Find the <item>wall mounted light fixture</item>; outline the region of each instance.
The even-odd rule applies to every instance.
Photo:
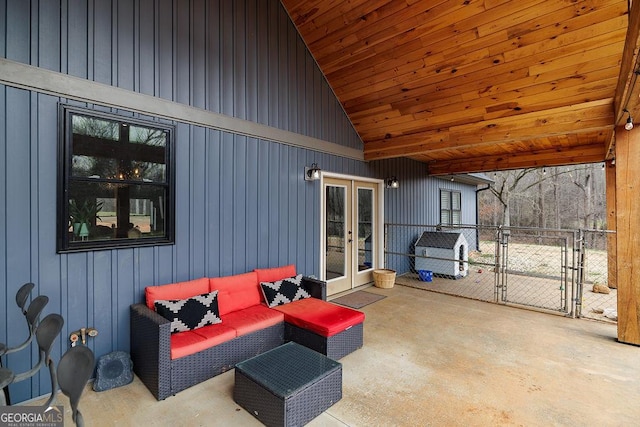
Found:
[[[390,178],[388,178],[385,180],[386,184],[386,188],[397,188],[399,187],[399,183],[398,179],[394,176]]]
[[[318,166],[317,163],[312,163],[311,167],[305,167],[304,172],[304,177],[305,181],[312,181],[319,180],[321,175],[321,170]]]
[[[631,118],[630,112],[626,109],[623,110],[623,111],[628,114],[628,118],[624,126],[624,128],[628,131],[632,130],[634,126],[632,116]]]

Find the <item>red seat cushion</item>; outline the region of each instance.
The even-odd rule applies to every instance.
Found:
[[[193,280],[158,286],[150,286],[145,288],[146,305],[152,310],[155,310],[154,304],[156,300],[180,300],[189,298],[198,295],[209,293],[209,278],[201,278]]]
[[[257,273],[258,282],[272,282],[283,279],[296,276],[296,268],[294,264],[285,266],[265,269],[256,269],[253,271]]]
[[[175,359],[193,354],[206,349],[235,338],[236,336],[236,330],[221,323],[217,324],[209,325],[195,330],[176,333],[171,335],[171,359]]]
[[[197,334],[207,339],[210,346],[216,345],[224,342],[234,338],[237,336],[235,328],[229,326],[222,323],[211,325],[199,328],[192,331]]]
[[[237,335],[240,336],[272,326],[284,321],[284,317],[283,313],[270,309],[263,305],[257,305],[230,313],[222,317],[224,325],[236,329]]]
[[[210,291],[218,290],[218,304],[219,312],[221,316],[232,312],[256,305],[262,304],[262,294],[258,280],[258,275],[254,272],[250,272],[236,275],[209,279],[209,283]]]
[[[272,310],[276,310],[284,313],[285,321],[299,327],[312,331],[317,334],[325,337],[329,337],[337,334],[355,325],[363,322],[365,318],[364,313],[315,298],[307,298],[272,308]]]

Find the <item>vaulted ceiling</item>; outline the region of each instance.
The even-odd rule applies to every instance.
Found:
[[[626,122],[625,108],[640,118],[635,71],[639,69],[638,62],[640,7],[623,0],[281,0],[362,139],[366,160],[408,157],[428,164],[433,175],[603,161],[614,156],[614,126]]]

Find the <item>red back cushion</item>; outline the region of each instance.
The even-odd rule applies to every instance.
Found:
[[[210,292],[218,289],[218,303],[220,316],[252,306],[261,304],[262,300],[262,295],[256,272],[247,273],[230,276],[209,279]]]
[[[296,268],[294,264],[285,266],[265,269],[257,269],[253,270],[257,273],[258,282],[272,282],[280,280],[287,278],[296,276]]]
[[[177,300],[186,299],[198,295],[209,293],[209,278],[201,278],[193,280],[158,286],[150,286],[145,288],[146,305],[152,310],[155,310],[154,304],[156,300]]]

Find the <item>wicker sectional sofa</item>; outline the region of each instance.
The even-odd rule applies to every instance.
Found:
[[[362,346],[364,313],[326,301],[326,282],[302,276],[300,285],[311,297],[269,308],[265,303],[260,282],[275,282],[295,275],[295,265],[266,269],[257,269],[249,273],[217,278],[206,278],[160,286],[146,287],[145,292],[146,302],[130,306],[131,354],[135,373],[159,401],[233,368],[237,363],[276,347],[288,341],[295,341],[337,360]],[[217,303],[221,322],[188,331],[171,333],[172,322],[155,311],[154,302],[164,300],[181,300],[217,290]]]

